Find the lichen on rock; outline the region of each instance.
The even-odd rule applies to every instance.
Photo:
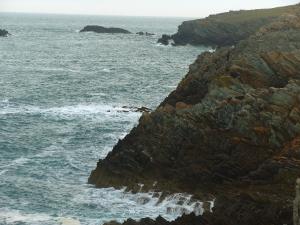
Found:
[[[266,224],[292,224],[292,217],[294,181],[300,174],[299,138],[300,134],[300,25],[300,17],[296,14],[293,16],[281,17],[248,38],[240,42],[233,48],[227,47],[218,49],[213,53],[206,52],[199,56],[177,88],[159,106],[154,112],[143,114],[138,125],[122,140],[118,143],[105,159],[100,161],[88,180],[98,187],[112,186],[117,187],[126,186],[134,190],[137,184],[143,183],[145,190],[154,189],[191,193],[198,197],[215,196],[217,200],[213,215],[220,219],[216,224],[234,225],[239,224],[249,225]],[[222,200],[225,195],[227,200]],[[153,185],[157,180],[157,186]]]

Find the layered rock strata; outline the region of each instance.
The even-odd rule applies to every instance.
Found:
[[[296,14],[283,16],[262,28],[252,36],[240,42],[234,47],[220,48],[215,53],[204,52],[190,67],[190,71],[177,87],[161,104],[153,113],[144,113],[136,127],[122,140],[114,148],[104,160],[100,160],[88,181],[98,187],[116,187],[127,186],[133,190],[142,182],[145,191],[152,189],[191,193],[200,198],[216,198],[216,205],[208,224],[244,225],[293,224],[293,215],[294,183],[300,172],[300,17]]]
[[[292,6],[282,7],[270,9],[248,10],[234,11],[213,15],[206,18],[183,22],[178,28],[178,33],[171,35],[163,35],[157,42],[167,45],[171,40],[176,45],[184,45],[188,44],[195,45],[222,46],[229,46],[237,44],[241,40],[245,39],[252,35],[263,26],[275,20],[280,16],[284,14],[289,14],[299,10],[299,5]]]

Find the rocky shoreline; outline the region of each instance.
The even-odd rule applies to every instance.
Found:
[[[170,42],[174,45],[184,45],[189,44],[194,45],[215,46],[213,47],[231,46],[237,44],[238,42],[247,38],[254,33],[267,24],[275,20],[280,16],[286,14],[292,14],[297,11],[298,5],[283,7],[269,9],[252,10],[230,11],[230,12],[213,15],[206,18],[183,22],[178,28],[178,32],[172,35],[166,34],[161,37],[157,42],[167,46]]]
[[[300,6],[292,6],[293,11],[279,16],[252,33],[233,47],[218,48],[214,53],[205,52],[191,65],[188,73],[175,90],[152,113],[144,112],[138,124],[124,139],[120,140],[104,160],[99,160],[97,167],[91,174],[88,182],[99,187],[121,187],[126,186],[131,190],[138,190],[140,184],[144,184],[143,191],[154,190],[191,193],[198,199],[215,198],[215,204],[212,212],[207,212],[198,217],[194,215],[184,216],[173,222],[167,222],[160,218],[153,220],[146,219],[136,222],[129,220],[124,225],[164,225],[168,224],[181,225],[189,223],[203,225],[271,225],[293,224],[293,206],[295,180],[300,176],[300,40]]]

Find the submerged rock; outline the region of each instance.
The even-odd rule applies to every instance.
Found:
[[[203,53],[190,67],[190,71],[173,92],[151,113],[144,113],[136,127],[122,140],[114,148],[105,159],[99,161],[97,167],[91,174],[88,182],[99,187],[118,187],[127,186],[132,189],[143,183],[145,191],[153,189],[153,183],[156,182],[156,189],[174,192],[188,192],[200,197],[207,194],[215,196],[216,202],[213,212],[214,220],[210,224],[223,225],[292,224],[294,182],[300,173],[300,32],[300,17],[296,14],[281,17],[260,29],[254,34],[232,48],[221,48],[212,53]]]
[[[196,45],[219,46],[231,46],[236,44],[241,40],[245,39],[256,32],[261,27],[275,20],[281,15],[293,13],[299,10],[299,5],[295,5],[291,6],[269,9],[250,10],[230,11],[230,12],[213,15],[206,18],[183,22],[179,27],[177,33],[173,35],[164,35],[157,41],[162,44],[168,45],[170,40],[174,40],[174,45],[184,45],[189,44]]]
[[[166,34],[162,35],[162,36],[158,41],[158,43],[160,43],[164,45],[168,45],[170,40],[172,40],[172,36],[171,35],[167,35]]]
[[[156,35],[154,33],[142,32],[143,31],[135,33],[142,36],[143,35],[147,36],[151,36]]]
[[[0,37],[6,37],[10,35],[9,32],[3,29],[0,29]]]
[[[90,25],[85,27],[79,32],[88,32],[105,33],[113,33],[111,34],[118,33],[127,34],[131,34],[131,32],[127,30],[120,28],[114,28],[112,27],[108,28],[101,26],[94,25]]]

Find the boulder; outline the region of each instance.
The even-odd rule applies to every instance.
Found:
[[[0,29],[0,37],[6,37],[10,35],[9,32],[3,29]]]

